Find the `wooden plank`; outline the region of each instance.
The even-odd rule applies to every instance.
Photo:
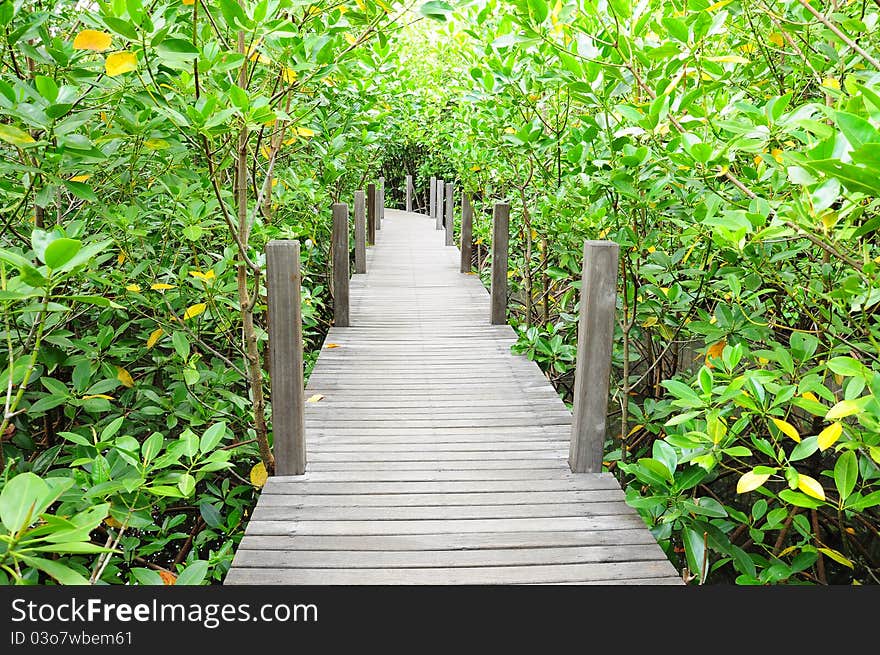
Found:
[[[437,469],[432,471],[414,469],[408,470],[383,470],[381,466],[365,471],[353,471],[349,474],[332,472],[310,472],[303,476],[277,476],[269,480],[265,489],[283,488],[288,485],[299,485],[342,482],[348,483],[357,482],[441,482],[445,483],[484,482],[514,481],[525,484],[541,480],[550,480],[561,488],[596,489],[619,488],[617,481],[609,474],[598,474],[580,475],[560,471],[561,467],[547,471],[542,470],[526,471],[514,469],[507,470],[503,469],[479,471],[459,470],[452,464],[437,463]],[[401,491],[406,491],[405,487],[401,486]]]
[[[454,185],[448,184],[446,190],[446,213],[444,222],[445,230],[445,246],[454,246]]]
[[[606,502],[525,504],[521,505],[486,505],[361,507],[327,506],[314,507],[290,505],[257,506],[250,521],[382,521],[455,520],[588,517],[631,516],[634,511],[621,501]]]
[[[460,242],[460,273],[468,273],[472,271],[473,248],[473,237],[472,233],[473,225],[473,208],[471,202],[470,194],[462,193],[462,212]]]
[[[367,243],[371,246],[375,245],[376,241],[376,201],[377,197],[376,186],[374,183],[369,183],[367,189]]]
[[[440,493],[390,494],[338,494],[334,495],[262,493],[260,500],[260,507],[288,507],[293,506],[314,507],[421,507],[491,505],[556,504],[578,502],[601,502],[624,501],[624,495],[621,489],[596,489],[598,490],[545,492],[539,494],[528,492]]]
[[[299,550],[293,553],[283,550],[249,549],[240,547],[235,558],[236,566],[247,568],[299,569],[308,568],[325,569],[348,568],[439,568],[546,565],[618,562],[665,561],[666,557],[656,545],[638,545],[590,546],[573,547],[461,550],[389,551],[314,551]]]
[[[618,270],[618,244],[612,241],[585,241],[584,246],[584,260],[581,287],[573,419],[569,462],[572,471],[582,473],[601,471],[606,435],[606,424],[611,357],[616,311],[616,290]]]
[[[652,535],[642,527],[612,530],[592,531],[563,531],[484,533],[432,533],[416,535],[353,535],[332,537],[309,535],[245,535],[241,543],[241,548],[293,551],[309,550],[333,551],[337,550],[360,551],[419,551],[444,550],[521,549],[539,549],[561,547],[576,547],[650,544],[659,550]]]
[[[497,203],[494,208],[493,217],[491,291],[491,309],[490,320],[492,324],[507,324],[508,280],[507,276],[508,270],[509,218],[510,206],[506,203]]]
[[[341,327],[348,327],[350,323],[349,300],[349,247],[348,206],[343,203],[334,203],[332,207],[332,239],[333,294],[334,312],[334,325]]]
[[[306,460],[304,413],[302,331],[300,289],[301,283],[300,258],[300,245],[298,241],[272,240],[266,247],[268,324],[270,337],[269,352],[273,436],[276,473],[280,475],[300,475],[305,472]]]
[[[444,533],[545,531],[568,530],[610,530],[645,526],[635,512],[629,515],[598,516],[592,517],[511,518],[452,520],[311,520],[250,520],[247,533],[257,535],[289,534],[336,535],[374,535]]]
[[[320,569],[307,568],[293,569],[255,569],[239,568],[231,569],[225,584],[310,584],[333,585],[367,584],[386,585],[417,584],[450,585],[471,584],[541,584],[551,582],[615,582],[628,579],[669,578],[669,561],[644,561],[640,562],[615,562],[521,566],[488,566],[484,567],[364,569],[356,568]]]
[[[406,199],[405,204],[405,210],[408,212],[412,212],[413,208],[412,203],[412,192],[413,190],[412,175],[407,174],[405,180],[405,195]]]
[[[437,181],[435,176],[431,176],[429,184],[429,217],[434,218],[436,209],[436,181]]]
[[[438,230],[442,229],[443,224],[445,191],[445,183],[443,179],[438,179],[437,182],[436,201],[437,203],[435,215],[435,228]]]
[[[365,207],[365,193],[361,190],[357,190],[354,196],[354,211],[355,217],[354,221],[355,241],[355,274],[364,274],[367,272],[366,265],[366,230]]]

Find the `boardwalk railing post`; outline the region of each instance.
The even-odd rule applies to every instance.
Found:
[[[434,218],[436,209],[436,199],[437,179],[433,175],[430,179],[429,188],[429,210],[428,214],[430,218]]]
[[[269,351],[269,359],[275,466],[277,475],[301,475],[305,473],[306,458],[304,415],[303,350],[300,289],[301,285],[300,256],[300,245],[298,241],[288,240],[273,240],[266,245]]]
[[[368,245],[375,245],[376,234],[376,185],[373,183],[369,183],[367,190],[367,241]]]
[[[454,246],[454,188],[452,184],[446,186],[446,196],[445,243],[446,246]]]
[[[381,230],[381,223],[384,218],[385,200],[385,177],[380,177],[377,191],[378,197],[377,217],[376,228],[377,230]]]
[[[444,181],[441,179],[437,181],[436,203],[435,224],[435,229],[439,230],[443,228],[444,206],[444,197],[445,185]]]
[[[405,195],[406,201],[405,208],[407,212],[412,212],[412,192],[413,188],[412,181],[412,175],[406,175],[405,184]]]
[[[470,273],[472,266],[472,237],[473,211],[470,200],[469,194],[463,193],[462,198],[461,240],[460,243],[461,259],[460,268],[460,273]]]
[[[577,473],[601,473],[604,452],[610,371],[616,307],[616,291],[619,249],[618,244],[610,241],[585,241],[581,287],[573,414],[569,460],[571,471]]]
[[[355,254],[355,274],[366,274],[366,253],[365,195],[362,190],[355,191],[354,203]]]
[[[335,203],[332,207],[333,220],[332,239],[332,252],[334,307],[334,325],[338,327],[349,327],[349,321],[349,236],[348,221],[349,215],[348,206],[343,203]]]
[[[374,223],[376,232],[381,230],[381,211],[382,193],[380,184],[374,184],[375,189],[374,196]]]
[[[492,251],[491,300],[491,324],[500,325],[507,323],[508,267],[509,224],[510,205],[506,203],[498,203],[494,205],[493,220]]]

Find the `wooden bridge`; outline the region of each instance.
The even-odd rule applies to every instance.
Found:
[[[266,483],[224,584],[484,584],[505,583],[681,584],[680,578],[636,512],[626,505],[619,483],[609,473],[572,473],[572,468],[601,470],[601,442],[598,463],[583,459],[571,414],[535,363],[510,351],[516,335],[507,324],[493,325],[490,297],[477,276],[460,272],[470,267],[451,243],[451,230],[443,230],[442,191],[428,215],[383,209],[381,190],[369,195],[367,228],[363,221],[364,196],[355,198],[355,267],[368,271],[348,278],[348,208],[335,205],[337,326],[331,329],[303,394],[298,307],[278,295],[292,279],[298,285],[297,243],[274,244],[269,251],[270,321],[274,421],[279,472],[303,474],[273,476]],[[579,403],[599,394],[602,404],[601,420],[576,432],[603,430],[608,367],[604,377],[579,383]],[[463,225],[468,247],[470,235],[469,205],[465,203]],[[506,252],[506,235],[496,234],[495,247]],[[496,207],[496,233],[508,216]],[[304,419],[290,408],[304,407]],[[363,248],[372,235],[375,246]]]

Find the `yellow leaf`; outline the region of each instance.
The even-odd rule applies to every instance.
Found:
[[[801,442],[801,438],[796,428],[789,423],[781,419],[773,418],[771,420],[778,429],[784,434],[797,442]]]
[[[708,12],[713,12],[722,8],[729,4],[734,0],[720,0],[709,6],[706,10]]]
[[[146,345],[148,349],[152,348],[164,334],[164,330],[162,328],[158,328],[151,333],[147,341]]]
[[[760,164],[763,160],[763,158],[759,155],[755,155],[753,159],[753,161],[756,166]]]
[[[125,287],[126,290],[132,292],[140,292],[141,288],[136,284],[130,284]]]
[[[249,477],[251,482],[255,487],[262,488],[265,484],[268,478],[268,475],[265,466],[262,462],[259,462],[251,469]]]
[[[630,436],[639,430],[643,427],[643,424],[638,424],[632,428],[627,435],[628,438]]]
[[[829,76],[829,77],[824,78],[822,82],[822,86],[828,88],[836,90],[840,90],[840,83],[838,79]]]
[[[843,555],[837,551],[829,548],[821,547],[818,550],[832,559],[843,565],[848,567],[852,569],[854,568],[853,563],[847,558]]]
[[[798,473],[798,488],[807,495],[824,501],[826,498],[822,485],[812,477]]]
[[[315,134],[315,132],[309,128],[299,127],[297,129],[297,135],[307,138],[313,137]]]
[[[297,79],[297,73],[293,69],[286,67],[283,72],[283,78],[286,83],[291,84]]]
[[[117,261],[117,265],[121,265],[125,262],[126,258],[126,254],[123,250],[118,254]]]
[[[811,400],[815,402],[819,402],[819,400],[816,395],[809,391],[803,392],[800,396],[806,399]]]
[[[724,56],[711,57],[707,57],[706,60],[718,63],[732,63],[747,64],[750,60],[744,57],[737,55],[722,55]]]
[[[114,528],[121,528],[122,524],[112,516],[107,516],[103,522],[108,526]]]
[[[779,163],[783,163],[782,155],[783,151],[780,149],[773,149],[770,154],[774,159],[776,161]]]
[[[782,34],[778,32],[773,32],[767,37],[770,42],[778,47],[782,47],[784,43],[784,39]]]
[[[163,582],[163,586],[171,586],[175,585],[177,580],[177,576],[173,573],[166,570],[158,571],[159,575]]]
[[[710,363],[710,359],[720,357],[723,351],[725,346],[727,345],[726,340],[722,340],[713,344],[707,349],[705,357],[705,364],[711,368],[712,364]]]
[[[112,77],[133,71],[137,68],[137,58],[136,53],[124,51],[111,54],[106,58],[105,65],[105,70],[108,76]]]
[[[70,181],[77,182],[84,182],[90,178],[92,174],[82,174],[84,175],[79,175],[69,178]]]
[[[187,308],[183,316],[184,320],[187,320],[196,316],[197,316],[205,311],[206,307],[205,303],[199,303],[191,306]]]
[[[835,405],[826,413],[825,420],[834,420],[850,416],[861,412],[862,410],[859,404],[851,400],[842,400]]]
[[[329,349],[331,349],[340,347],[340,345],[335,343],[327,343],[325,347]]]
[[[658,323],[658,318],[655,316],[650,316],[641,323],[642,328],[643,327],[649,327],[654,325]]]
[[[199,279],[206,281],[213,279],[216,277],[213,270],[209,270],[205,273],[198,271],[190,271],[190,275]]]
[[[162,291],[172,289],[176,287],[170,284],[162,283],[155,283],[150,286],[151,290],[155,290]]]
[[[840,437],[842,433],[842,425],[838,422],[834,422],[820,432],[817,438],[817,443],[820,450],[823,451],[833,445]]]
[[[354,45],[357,41],[357,39],[352,35],[348,33],[346,33],[344,38],[350,45]]]
[[[324,398],[325,397],[321,394],[314,394],[307,399],[306,402],[310,403],[314,403],[318,402]]]
[[[163,139],[156,139],[152,138],[144,140],[144,146],[151,150],[160,150],[169,147],[169,145],[167,141]]]
[[[35,143],[35,140],[29,133],[24,131],[13,125],[0,123],[0,140],[1,140],[16,146]]]
[[[85,50],[102,51],[106,50],[111,46],[112,40],[112,36],[105,32],[90,29],[86,29],[78,33],[74,39],[73,44],[73,48],[77,50]]]
[[[757,474],[751,471],[741,476],[741,477],[737,483],[736,493],[740,494],[755,490],[761,486],[770,478],[770,474]]]
[[[117,366],[117,378],[124,387],[131,388],[135,385],[131,375],[125,368]]]
[[[826,231],[832,229],[837,223],[839,219],[839,216],[837,212],[832,210],[828,210],[822,214],[821,219],[823,226]]]
[[[783,550],[779,553],[779,557],[783,557],[788,554],[795,551],[796,550],[798,550],[798,546],[789,546]]]
[[[99,398],[107,400],[114,400],[114,397],[106,394],[95,394],[93,395],[87,395],[82,397],[82,400]]]
[[[182,0],[182,4],[184,5],[191,6],[195,4],[195,0]]]

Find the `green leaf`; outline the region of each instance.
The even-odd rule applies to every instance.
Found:
[[[808,508],[817,508],[822,506],[824,502],[810,497],[805,494],[789,489],[785,489],[779,493],[779,497],[786,502],[799,507]]]
[[[46,248],[43,258],[44,263],[52,270],[58,270],[70,261],[80,250],[82,245],[80,241],[74,239],[64,238],[58,238],[50,243]]]
[[[150,569],[139,567],[131,568],[131,572],[140,584],[145,585],[158,586],[162,586],[164,583],[158,572]]]
[[[30,134],[12,125],[0,123],[0,140],[4,141],[15,146],[22,146],[35,143],[35,141]]]
[[[858,376],[867,377],[870,373],[869,369],[863,364],[854,358],[850,357],[836,357],[827,362],[828,367],[835,373],[847,377]]]
[[[201,585],[207,574],[209,563],[204,560],[196,560],[183,570],[178,576],[175,584],[178,586],[182,585],[186,586]]]
[[[880,142],[880,133],[866,120],[856,115],[847,112],[837,111],[835,115],[837,124],[853,148],[859,148],[867,143],[875,143]]]
[[[419,13],[428,18],[441,22],[446,21],[447,15],[453,11],[453,7],[446,2],[435,0],[425,2],[419,9]]]
[[[14,534],[36,519],[49,504],[43,505],[41,501],[46,497],[49,491],[48,485],[38,476],[30,472],[26,472],[18,475],[9,480],[0,493],[0,520],[10,533]]]
[[[528,0],[529,11],[535,22],[539,24],[544,22],[549,14],[549,4],[544,0]]]
[[[835,485],[843,502],[853,493],[858,477],[859,470],[857,456],[854,451],[845,451],[838,459],[834,468],[834,477]]]
[[[203,434],[200,440],[199,447],[199,451],[204,454],[211,452],[218,445],[225,435],[227,427],[225,422],[219,422],[208,428]]]
[[[81,575],[72,569],[58,561],[29,556],[26,556],[22,558],[25,563],[44,572],[62,584],[67,585],[88,585],[89,581]]]
[[[178,481],[178,487],[181,493],[185,497],[190,497],[195,490],[196,484],[195,478],[190,473],[182,473]]]
[[[705,555],[705,544],[703,535],[690,528],[687,528],[682,531],[682,535],[688,567],[691,573],[701,577],[703,570]]]
[[[37,269],[32,263],[20,255],[6,250],[0,249],[0,262],[5,262],[11,265],[21,272],[23,280],[29,285],[42,287],[46,284],[47,280]]]

